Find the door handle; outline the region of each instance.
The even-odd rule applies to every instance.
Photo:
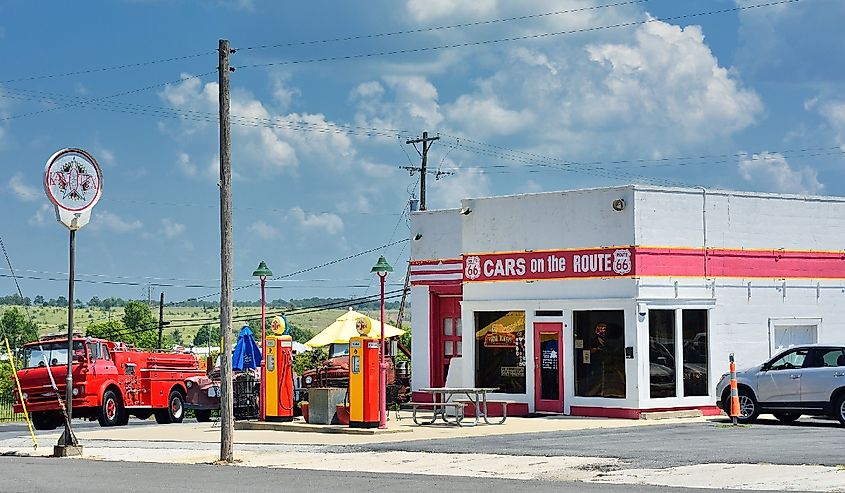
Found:
[[[845,373],[839,372],[833,374],[834,377],[845,377]]]
[[[800,379],[801,377],[801,375],[793,374],[789,376],[789,378],[794,380],[795,379]]]

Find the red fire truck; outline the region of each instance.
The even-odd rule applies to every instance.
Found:
[[[130,414],[144,420],[154,415],[158,423],[177,423],[183,421],[186,390],[184,384],[185,378],[205,374],[199,369],[197,359],[191,354],[140,351],[118,342],[79,336],[73,338],[72,359],[72,406],[73,416],[99,420],[100,426],[121,426],[127,424]],[[64,423],[58,398],[65,400],[68,353],[67,338],[46,338],[23,346],[23,367],[18,372],[24,398],[35,428],[41,430],[53,429]],[[15,402],[15,412],[23,412],[21,402]],[[58,397],[49,373],[58,388]]]

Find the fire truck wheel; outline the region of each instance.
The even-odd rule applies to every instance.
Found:
[[[33,426],[36,430],[52,430],[58,427],[62,420],[60,414],[55,412],[33,412],[31,417]]]
[[[99,424],[104,427],[119,426],[124,418],[125,411],[120,400],[113,390],[108,390],[103,394],[102,403],[97,416]]]
[[[161,424],[178,423],[182,423],[184,416],[184,400],[180,392],[176,390],[172,390],[169,395],[168,400],[168,407],[165,409],[156,410],[155,414],[157,423]]]
[[[194,411],[195,416],[197,421],[200,422],[210,422],[211,420],[211,410],[199,410],[199,409]]]

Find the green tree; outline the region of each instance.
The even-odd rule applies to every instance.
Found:
[[[90,307],[99,307],[100,303],[101,303],[100,299],[96,296],[94,296],[89,300],[88,305]]]
[[[296,374],[301,376],[306,370],[317,368],[326,360],[328,356],[326,348],[322,347],[318,348],[314,348],[308,351],[301,353],[294,354],[294,370]]]
[[[0,397],[10,399],[14,394],[16,386],[10,363],[7,361],[0,361]]]
[[[157,323],[154,328],[145,330],[141,327],[137,328],[133,331],[128,329],[123,321],[117,320],[103,322],[90,324],[86,329],[86,335],[125,343],[143,349],[152,349],[156,348],[158,341]],[[164,333],[162,341],[162,348],[170,348],[174,343],[172,336]]]
[[[175,344],[182,345],[184,344],[184,340],[183,336],[181,332],[178,328],[174,328],[170,334],[170,338],[172,339]]]
[[[220,335],[219,327],[206,324],[199,329],[194,337],[193,342],[193,346],[209,346],[207,345],[215,346],[219,345]]]
[[[122,321],[118,320],[110,320],[102,322],[89,324],[86,328],[86,335],[92,337],[106,339],[118,342],[124,342],[128,344],[134,344],[134,337],[126,334],[126,329]]]
[[[129,301],[124,308],[123,322],[126,329],[132,331],[157,328],[158,324],[149,306],[143,302],[137,301]]]
[[[9,340],[10,345],[15,349],[28,342],[35,341],[38,337],[37,328],[36,324],[27,318],[22,311],[17,308],[10,308],[5,311],[0,319],[0,336],[5,335]]]

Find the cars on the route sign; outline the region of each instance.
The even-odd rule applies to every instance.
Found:
[[[770,413],[782,422],[793,422],[803,415],[828,415],[836,418],[845,426],[845,347],[817,344],[793,347],[781,352],[765,363],[742,371],[736,371],[740,406],[739,422],[753,422],[761,413]],[[717,384],[716,393],[719,399],[716,404],[730,415],[730,375],[725,373]]]

